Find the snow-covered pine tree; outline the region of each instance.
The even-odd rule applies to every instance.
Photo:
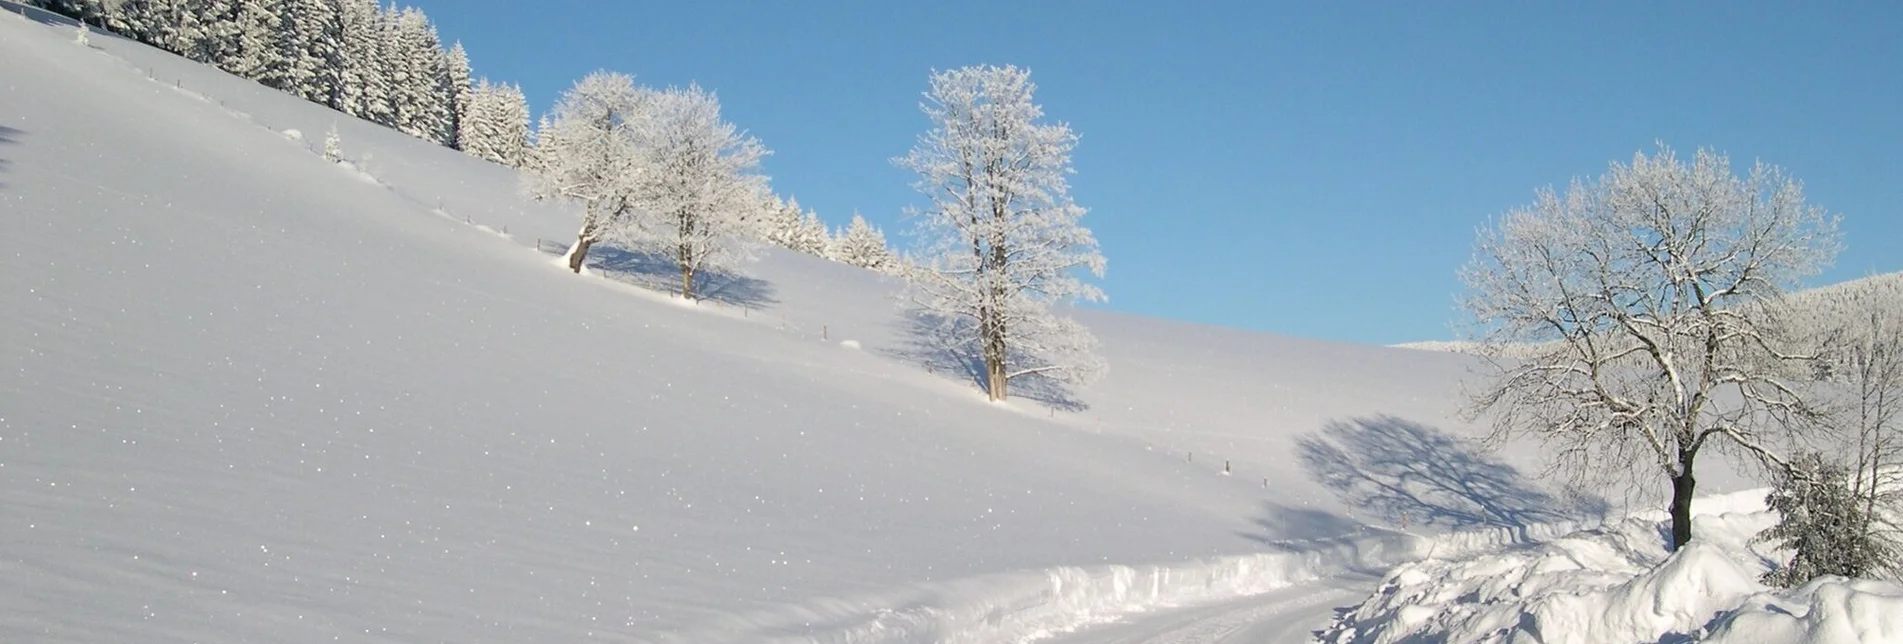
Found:
[[[333,123],[328,130],[323,143],[322,156],[326,161],[334,163],[342,160],[343,156],[341,145],[340,136],[335,123]]]
[[[384,15],[374,0],[339,0],[339,17],[342,46],[340,50],[340,78],[337,107],[345,113],[385,125],[390,125],[389,100],[389,84],[383,70],[382,51]]]
[[[1764,583],[1786,587],[1799,585],[1820,576],[1867,577],[1893,563],[1898,555],[1893,544],[1880,539],[1865,529],[1869,523],[1864,502],[1853,492],[1847,468],[1811,451],[1793,458],[1766,499],[1768,507],[1780,514],[1780,522],[1757,536],[1758,541],[1772,542],[1792,552],[1792,558],[1785,564],[1765,574]]]
[[[227,71],[244,78],[269,84],[275,71],[283,69],[284,63],[278,39],[282,32],[274,0],[234,0],[234,23],[230,25],[229,40],[217,65]],[[272,86],[282,88],[281,84]]]
[[[1029,71],[1014,67],[977,66],[932,73],[927,100],[921,107],[934,125],[897,164],[919,173],[915,188],[930,199],[930,207],[915,212],[924,263],[908,275],[915,303],[931,318],[945,321],[944,336],[960,338],[984,363],[989,398],[1005,400],[1010,379],[1036,374],[1076,383],[1095,377],[1103,368],[1092,335],[1078,323],[1055,312],[1052,306],[1103,298],[1101,290],[1079,279],[1086,272],[1100,276],[1106,264],[1090,231],[1079,224],[1086,210],[1071,201],[1067,180],[1077,136],[1063,123],[1041,123],[1043,111],[1034,101]]]
[[[237,7],[233,0],[184,0],[180,14],[179,53],[195,61],[210,64],[229,71],[227,65],[235,63],[239,37],[239,19]]]
[[[524,175],[526,191],[534,198],[567,201],[581,206],[583,214],[575,243],[565,252],[565,264],[579,273],[591,246],[608,238],[625,236],[634,230],[633,222],[651,178],[648,144],[654,108],[653,92],[636,87],[631,76],[599,70],[585,77],[563,93],[545,117],[537,135],[535,161]]]
[[[459,129],[459,147],[466,153],[472,156],[514,167],[522,167],[528,152],[530,134],[528,109],[525,97],[518,87],[507,84],[494,84],[483,78],[470,92],[466,111]]]
[[[123,34],[158,48],[177,53],[182,51],[179,42],[179,30],[183,20],[184,0],[124,0],[118,7],[117,18],[124,26]]]
[[[868,223],[859,213],[855,212],[849,225],[835,238],[830,255],[832,259],[843,263],[879,271],[886,271],[892,268],[892,255],[882,231]]]
[[[390,82],[393,125],[399,130],[418,138],[441,142],[446,128],[448,107],[440,87],[445,56],[434,28],[420,9],[405,8],[386,18],[384,59],[386,74]]]
[[[470,63],[463,45],[458,41],[445,53],[439,66],[438,92],[444,113],[443,129],[439,139],[444,146],[455,147],[459,146],[462,122],[470,108],[472,87]]]
[[[333,106],[339,86],[341,35],[340,15],[333,0],[273,0],[279,29],[276,39],[279,49],[278,63],[269,70],[264,83],[313,102]]]
[[[802,212],[799,207],[796,197],[783,200],[775,195],[769,202],[771,209],[762,216],[761,231],[767,242],[786,248],[794,248],[802,223]]]
[[[696,299],[696,279],[704,270],[730,268],[732,261],[750,256],[751,244],[744,222],[745,213],[755,208],[766,187],[765,177],[758,173],[759,162],[768,152],[760,143],[721,118],[717,96],[692,85],[656,92],[647,155],[650,174],[642,183],[637,230],[646,246],[678,263],[683,298]]]
[[[798,224],[793,232],[788,247],[797,251],[818,257],[827,257],[832,241],[828,228],[815,211],[807,210],[800,215]]]

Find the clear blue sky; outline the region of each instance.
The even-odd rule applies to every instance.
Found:
[[[1817,284],[1903,269],[1903,3],[1491,3],[870,2],[687,2],[420,0],[447,40],[463,40],[479,75],[522,84],[538,112],[577,77],[598,67],[629,72],[648,85],[699,83],[718,92],[727,116],[776,151],[766,164],[774,185],[837,226],[856,209],[896,234],[902,207],[916,202],[907,173],[891,164],[928,125],[916,107],[930,69],[984,63],[1030,67],[1046,112],[1081,134],[1073,191],[1109,260],[1109,309],[1321,338],[1382,343],[1451,337],[1457,268],[1469,257],[1474,230],[1491,216],[1530,201],[1536,188],[1596,174],[1661,140],[1685,153],[1705,145],[1729,152],[1738,167],[1759,159],[1783,166],[1806,183],[1810,201],[1843,214],[1848,249]]]

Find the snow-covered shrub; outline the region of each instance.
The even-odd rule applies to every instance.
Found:
[[[1848,468],[1827,460],[1819,453],[1806,453],[1791,461],[1791,471],[1783,474],[1766,499],[1767,506],[1781,515],[1778,523],[1757,536],[1758,540],[1776,544],[1793,553],[1784,565],[1763,574],[1764,583],[1785,587],[1797,586],[1822,576],[1867,577],[1894,561],[1897,553],[1873,528],[1870,509],[1852,489]]]

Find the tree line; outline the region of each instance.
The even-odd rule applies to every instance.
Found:
[[[473,77],[468,55],[459,42],[445,46],[426,14],[415,7],[381,6],[374,0],[31,0],[36,5],[348,114],[496,163],[521,168],[534,163],[537,135],[531,108],[519,85]],[[759,234],[771,243],[816,256],[881,271],[895,270],[899,258],[886,245],[884,234],[855,214],[852,223],[834,233],[814,213],[774,196],[761,204]]]

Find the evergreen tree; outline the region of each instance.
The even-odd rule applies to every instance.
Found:
[[[374,0],[340,0],[339,15],[341,41],[339,73],[340,80],[336,107],[345,113],[389,126],[389,87],[383,71],[381,44],[383,40],[383,14]]]
[[[855,212],[849,225],[835,239],[830,257],[838,262],[880,271],[891,270],[893,263],[893,258],[882,231],[866,222],[862,216]]]
[[[277,64],[269,69],[264,83],[310,101],[328,105],[334,105],[339,80],[341,28],[337,6],[330,0],[274,0],[279,29],[276,40],[279,48]]]
[[[124,0],[119,6],[117,18],[123,26],[122,34],[153,46],[176,53],[182,52],[179,33],[184,21],[183,13],[187,10],[184,0]]]
[[[484,78],[469,94],[467,113],[462,121],[459,136],[459,147],[469,155],[514,167],[522,167],[529,150],[529,112],[525,96],[518,87],[508,84],[492,84]]]
[[[1758,536],[1758,540],[1772,542],[1792,551],[1791,561],[1765,574],[1764,582],[1778,586],[1797,586],[1820,576],[1867,577],[1895,560],[1897,554],[1893,546],[1866,529],[1869,523],[1865,505],[1852,489],[1847,468],[1827,460],[1818,453],[1806,453],[1790,460],[1790,466],[1767,497],[1767,505],[1781,515],[1780,522]]]
[[[232,9],[235,23],[230,26],[222,57],[217,63],[222,69],[247,79],[261,81],[280,89],[286,88],[271,81],[283,81],[273,76],[281,75],[285,65],[278,40],[282,32],[276,5],[283,0],[237,0]]]
[[[438,80],[440,100],[445,107],[444,127],[438,139],[446,146],[459,147],[463,122],[470,108],[472,88],[470,66],[466,51],[460,42],[456,42],[444,56]]]
[[[336,126],[333,122],[327,133],[323,144],[322,155],[325,160],[334,163],[343,159],[342,155],[340,137]]]

